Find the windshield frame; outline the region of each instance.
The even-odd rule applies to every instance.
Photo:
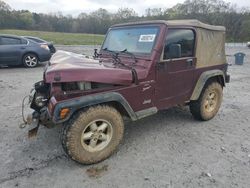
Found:
[[[157,43],[159,36],[161,28],[162,27],[158,24],[149,24],[151,25],[146,24],[144,25],[132,25],[126,26],[112,27],[109,29],[101,46],[100,51],[101,55],[104,51],[105,54],[108,54],[107,51],[104,50],[104,45],[107,39],[110,32],[110,31],[115,30],[123,29],[144,28],[157,28],[156,36],[151,50],[149,53],[141,53],[128,51],[136,56],[149,57],[151,56],[154,49]],[[118,53],[122,56],[130,56],[130,55],[123,53],[120,52],[122,51],[114,51],[112,52]],[[125,50],[125,47],[124,48]]]

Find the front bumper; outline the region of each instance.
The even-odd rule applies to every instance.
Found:
[[[54,127],[56,125],[51,121],[51,117],[49,115],[48,111],[44,109],[44,111],[42,108],[40,112],[34,111],[26,117],[25,126],[26,124],[33,128],[29,129],[28,136],[29,138],[34,137],[36,136],[40,125],[44,125],[45,127],[50,128]]]
[[[48,111],[47,107],[45,107],[41,109],[40,112],[34,111],[32,114],[32,119],[35,119],[40,122],[38,123],[41,124],[48,128],[51,128],[55,126],[55,124],[53,122],[49,112]]]
[[[47,52],[49,53],[44,53],[39,55],[39,60],[40,62],[49,61],[52,55],[50,51]]]
[[[34,87],[31,91],[30,94],[23,99],[22,108],[22,114],[24,123],[19,126],[23,128],[27,125],[28,125],[33,128],[29,130],[29,137],[32,137],[36,135],[40,124],[41,124],[49,128],[54,127],[51,116],[48,110],[48,99],[47,95],[49,87],[42,81],[35,83]],[[24,114],[25,108],[28,107],[34,110],[34,111],[26,116]],[[28,99],[28,104],[24,104],[26,103],[26,99]]]

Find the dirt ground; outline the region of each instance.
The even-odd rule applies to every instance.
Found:
[[[208,122],[200,122],[193,119],[188,109],[174,108],[159,112],[158,114],[133,123],[127,123],[124,139],[118,151],[108,159],[96,165],[86,166],[75,163],[66,157],[62,149],[59,138],[60,126],[50,130],[41,126],[36,139],[27,139],[27,128],[21,130],[18,126],[21,122],[21,102],[23,97],[28,94],[33,83],[42,79],[43,66],[34,69],[16,68],[0,68],[0,75],[0,174],[0,187],[6,188],[13,187],[31,188],[36,187],[53,187],[58,188],[65,187],[72,188],[105,187],[109,188],[114,187],[133,187],[140,188],[155,187],[159,188],[174,187],[223,187],[227,188],[234,187],[250,187],[250,50],[245,47],[237,47],[231,46],[226,49],[228,56],[241,51],[247,54],[245,64],[241,66],[233,65],[228,68],[231,75],[231,83],[225,88],[223,104],[217,116]],[[75,47],[61,47],[60,48],[74,51]],[[233,63],[233,57],[229,56],[229,63]]]

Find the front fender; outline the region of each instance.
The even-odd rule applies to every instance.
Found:
[[[66,121],[77,111],[82,108],[91,106],[105,103],[110,102],[117,102],[121,104],[127,112],[132,120],[136,120],[137,118],[136,114],[135,113],[129,104],[124,97],[120,94],[116,92],[111,92],[107,93],[104,93],[92,95],[89,95],[69,100],[56,104],[53,115],[52,119],[54,123],[58,124]],[[60,110],[64,108],[69,108],[70,112],[65,119],[60,119]]]

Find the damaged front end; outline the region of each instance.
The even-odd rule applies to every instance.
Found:
[[[81,81],[73,82],[60,82],[52,84],[50,83],[45,83],[45,81],[41,81],[34,84],[34,88],[31,90],[30,95],[26,97],[28,100],[28,106],[34,111],[24,118],[24,109],[25,105],[24,104],[25,100],[23,100],[22,111],[24,122],[23,126],[28,125],[32,127],[29,131],[29,137],[33,137],[37,135],[37,132],[40,125],[44,125],[45,127],[50,128],[54,127],[54,125],[59,124],[67,120],[72,113],[73,113],[73,109],[70,110],[69,108],[61,109],[58,113],[54,113],[54,108],[61,103],[66,100],[71,99],[87,96],[89,94],[94,94],[103,91],[111,90],[120,86],[118,85],[102,83],[90,82]],[[59,98],[61,99],[59,101],[55,100]]]
[[[29,124],[36,127],[29,131],[30,136],[36,135],[39,125],[41,124],[49,128],[53,127],[53,125],[62,123],[68,120],[75,111],[88,105],[95,105],[101,100],[95,96],[101,94],[103,94],[119,89],[130,86],[132,84],[138,84],[138,80],[142,80],[146,77],[148,72],[146,70],[143,66],[136,70],[133,68],[131,69],[125,66],[114,64],[109,58],[100,60],[88,58],[85,56],[63,51],[57,51],[52,57],[49,64],[46,67],[43,76],[43,80],[34,84],[34,88],[29,97],[29,107],[35,111],[24,119],[25,125]],[[80,99],[84,101],[84,105],[79,103]],[[75,103],[73,108],[71,103]],[[105,96],[106,101],[107,96]]]
[[[29,125],[33,127],[29,132],[29,137],[37,136],[36,135],[40,124],[46,125],[45,126],[50,128],[53,124],[49,115],[47,108],[50,96],[50,84],[47,84],[43,82],[45,81],[40,81],[36,83],[35,82],[34,87],[30,92],[29,96],[27,96],[23,99],[22,108],[22,114],[24,123],[19,127],[23,128],[27,125]],[[25,117],[24,112],[25,104],[26,99],[28,99],[28,104],[30,108],[34,110],[33,112]]]

